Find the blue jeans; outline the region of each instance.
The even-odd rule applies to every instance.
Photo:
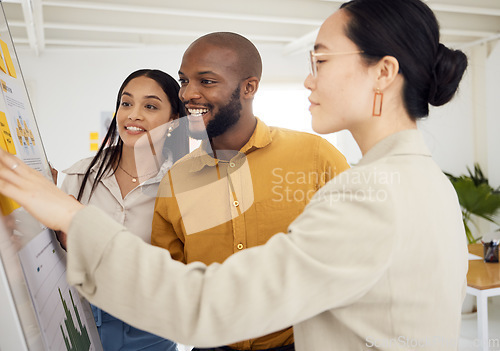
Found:
[[[177,351],[176,343],[171,341],[133,327],[100,309],[95,306],[91,305],[99,334],[104,351]]]
[[[192,351],[239,351],[226,346],[221,346],[223,347],[209,348],[193,348]],[[294,343],[288,345],[274,348],[264,349],[258,350],[261,351],[293,351],[295,350]]]

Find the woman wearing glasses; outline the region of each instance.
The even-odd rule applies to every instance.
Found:
[[[287,235],[276,235],[264,245],[235,254],[222,264],[207,267],[196,263],[185,266],[171,260],[166,252],[144,245],[94,208],[83,208],[60,194],[44,180],[13,157],[2,154],[1,191],[16,199],[48,225],[68,231],[68,279],[90,300],[142,328],[183,343],[206,347],[223,345],[269,333],[293,324],[296,350],[341,350],[382,349],[456,350],[457,346],[467,267],[467,250],[459,205],[453,188],[432,159],[416,126],[416,120],[428,114],[428,105],[442,106],[453,97],[467,64],[465,54],[440,45],[438,24],[432,11],[420,0],[353,0],[345,4],[321,25],[311,58],[312,72],[305,81],[310,97],[313,129],[320,133],[332,133],[346,128],[352,133],[364,156],[358,165],[336,177],[319,190],[305,210],[290,226]],[[121,304],[143,299],[152,289],[156,293],[139,309],[122,309]],[[43,199],[28,197],[23,189],[42,188]],[[53,208],[67,211],[55,218],[45,213],[47,200]],[[143,277],[133,276],[137,265],[147,265],[151,274]],[[123,288],[131,288],[116,301],[108,297],[119,295]],[[130,281],[140,285],[142,289],[132,289]],[[102,234],[101,242],[91,238]],[[101,294],[102,289],[114,294]],[[95,233],[88,240],[87,232]]]

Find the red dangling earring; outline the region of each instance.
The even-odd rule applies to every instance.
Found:
[[[380,117],[381,116],[383,100],[383,93],[377,88],[374,95],[374,100],[373,107],[372,116],[376,117]]]

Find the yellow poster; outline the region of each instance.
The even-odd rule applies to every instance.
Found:
[[[15,155],[16,151],[15,147],[7,120],[5,113],[0,111],[0,134],[1,132],[0,140],[1,138],[0,145],[4,144],[5,148],[3,146],[2,148],[10,153]]]

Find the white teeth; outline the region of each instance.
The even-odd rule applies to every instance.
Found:
[[[193,116],[197,116],[197,117],[201,116],[209,111],[208,109],[188,109],[189,114]]]
[[[144,131],[146,130],[133,126],[128,126],[130,127],[125,127],[125,129],[133,131]]]

